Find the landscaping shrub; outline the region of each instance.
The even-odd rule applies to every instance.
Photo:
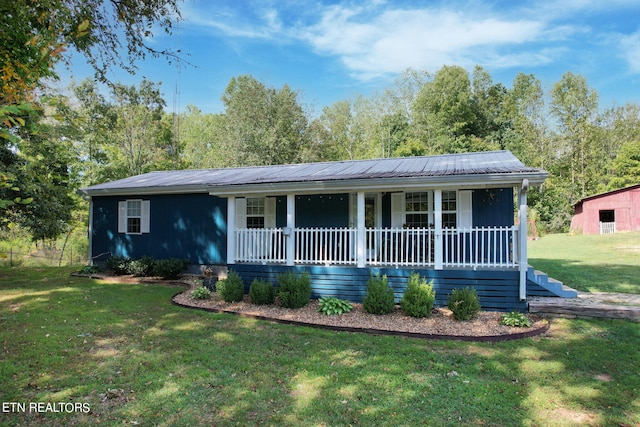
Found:
[[[129,273],[137,277],[147,277],[152,275],[154,270],[154,262],[153,258],[147,256],[143,256],[142,258],[132,260],[129,264]]]
[[[211,292],[205,287],[201,287],[196,289],[191,292],[191,298],[196,299],[209,299],[211,296]]]
[[[318,300],[319,304],[318,312],[327,315],[338,315],[349,312],[353,309],[353,305],[348,301],[340,299],[333,297],[322,297]]]
[[[250,286],[249,293],[252,303],[260,305],[272,304],[274,302],[275,294],[275,290],[273,286],[269,283],[263,280],[255,279]]]
[[[153,274],[154,276],[158,276],[164,279],[177,279],[180,273],[186,269],[188,265],[188,260],[182,259],[171,258],[167,259],[156,260],[154,265]]]
[[[77,272],[80,274],[87,274],[87,275],[100,273],[102,271],[101,270],[98,266],[94,265],[85,265]]]
[[[452,293],[449,297],[447,307],[453,312],[455,320],[469,320],[478,314],[481,308],[476,290],[473,288],[470,287],[462,289],[453,289]]]
[[[387,284],[387,276],[385,275],[381,277],[372,275],[367,283],[367,292],[363,302],[363,307],[366,312],[373,314],[387,314],[393,311],[395,307],[395,302],[393,289]]]
[[[431,283],[427,283],[426,279],[422,278],[418,273],[412,273],[408,281],[407,288],[401,300],[400,304],[405,314],[412,317],[426,317],[430,316],[432,310],[435,302],[435,292]]]
[[[312,291],[310,279],[308,273],[304,272],[299,276],[294,272],[279,274],[277,280],[279,285],[278,296],[282,307],[295,309],[302,307],[308,304],[310,300]]]
[[[242,301],[244,294],[244,284],[239,276],[236,272],[232,270],[228,272],[227,278],[222,280],[217,283],[217,291],[220,298],[227,302],[233,302]]]
[[[515,312],[511,312],[504,315],[500,323],[506,326],[517,327],[531,327],[531,322],[523,313]]]
[[[105,260],[105,265],[117,275],[123,275],[130,274],[130,265],[131,261],[128,257],[120,256],[111,256]]]

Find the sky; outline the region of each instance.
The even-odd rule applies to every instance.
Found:
[[[183,111],[187,105],[194,105],[206,113],[223,113],[224,106],[220,98],[231,78],[249,74],[271,87],[281,87],[285,84],[300,93],[299,102],[318,115],[323,107],[361,95],[370,96],[392,86],[395,79],[407,68],[435,72],[445,65],[459,65],[470,71],[479,64],[497,81],[510,88],[517,73],[534,74],[548,90],[568,71],[584,76],[589,86],[599,92],[601,108],[640,102],[640,0],[604,0],[470,1],[448,0],[439,1],[385,0],[356,1],[300,0],[185,0],[180,5],[182,18],[172,36],[158,33],[147,41],[155,48],[180,49],[189,65],[179,67],[162,59],[150,59],[141,64],[135,77],[114,69],[110,78],[128,84],[138,84],[143,77],[162,84],[168,111]],[[73,57],[71,70],[63,74],[63,83],[72,78],[78,81],[93,74],[81,57]]]

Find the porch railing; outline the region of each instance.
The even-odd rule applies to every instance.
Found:
[[[480,268],[503,268],[517,267],[518,227],[476,227],[468,228],[442,229],[442,235],[437,238],[433,228],[365,228],[364,251],[365,264],[371,266],[421,267],[434,267],[437,263],[437,256],[441,257],[442,266],[447,267]],[[313,264],[326,265],[357,265],[357,242],[358,230],[354,228],[297,228],[285,235],[282,228],[256,229],[245,228],[236,230],[236,262],[263,263],[287,263],[287,239],[294,238],[293,264],[306,265]]]

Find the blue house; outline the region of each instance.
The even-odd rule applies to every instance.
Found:
[[[548,177],[545,171],[525,166],[508,151],[496,151],[423,157],[399,158],[200,170],[158,171],[85,188],[80,191],[90,200],[90,260],[99,262],[114,254],[129,257],[185,258],[196,267],[214,266],[236,270],[248,286],[256,277],[274,282],[277,275],[286,271],[307,271],[311,277],[314,296],[331,296],[360,301],[366,293],[366,283],[371,274],[386,275],[398,298],[403,294],[410,272],[415,271],[433,281],[437,294],[437,304],[444,305],[452,288],[471,286],[477,289],[483,309],[524,310],[528,295],[564,295],[561,285],[528,267],[526,244],[527,189],[540,184]],[[514,211],[519,215],[518,225],[514,225]]]

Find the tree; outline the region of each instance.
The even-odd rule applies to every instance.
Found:
[[[230,166],[231,150],[225,142],[223,137],[225,118],[223,114],[204,114],[195,105],[188,105],[185,112],[180,115],[179,138],[181,142],[184,146],[182,154],[183,159],[189,167],[196,168],[209,168]]]

